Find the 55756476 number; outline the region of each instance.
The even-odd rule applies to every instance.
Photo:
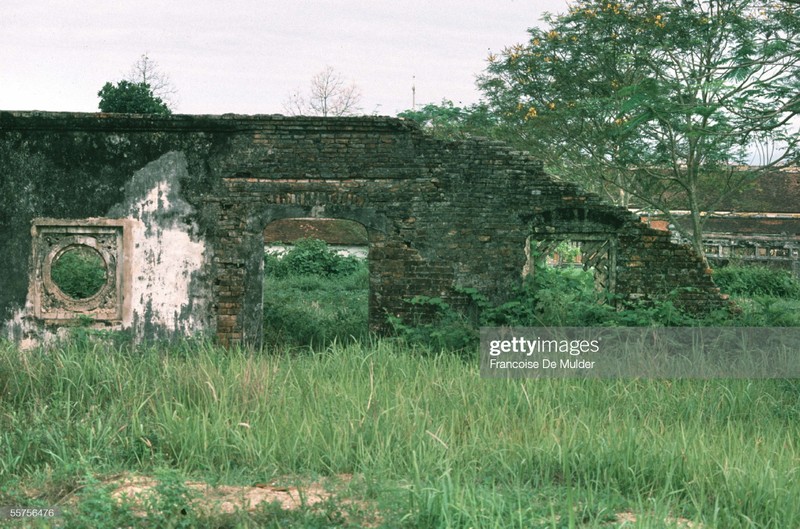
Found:
[[[37,508],[9,507],[0,507],[0,519],[12,519],[35,518],[51,518],[61,516],[61,511],[59,507]]]

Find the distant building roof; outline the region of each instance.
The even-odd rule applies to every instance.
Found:
[[[745,187],[721,203],[717,208],[719,210],[745,212],[800,213],[800,167],[769,172],[759,176],[753,183]]]
[[[751,183],[721,202],[705,221],[704,233],[708,235],[715,233],[734,233],[744,235],[756,235],[800,237],[800,168],[791,167],[762,174]],[[672,213],[679,218],[678,223],[689,229],[689,210],[673,209]],[[660,215],[649,215],[644,211],[633,209],[651,223],[658,222]]]
[[[755,235],[782,236],[791,238],[800,237],[800,218],[757,218],[741,216],[734,216],[730,217],[713,217],[706,219],[703,231],[705,236],[709,237],[717,233],[733,233],[741,235]],[[689,223],[687,218],[686,224],[688,229]]]
[[[796,167],[782,169],[766,172],[756,177],[753,181],[727,197],[715,206],[715,211],[731,213],[800,213],[800,168]],[[688,209],[688,202],[683,194],[676,194],[670,198],[673,205],[673,212]],[[648,209],[642,204],[635,203],[630,206],[633,211],[639,211]]]

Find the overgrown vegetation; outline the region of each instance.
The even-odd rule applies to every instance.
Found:
[[[429,316],[413,322],[390,317],[395,334],[410,343],[424,346],[433,350],[458,350],[472,356],[481,326],[515,326],[524,327],[547,326],[585,327],[592,326],[800,326],[800,282],[789,273],[748,266],[732,266],[716,270],[714,277],[723,292],[731,295],[739,311],[722,310],[701,317],[684,312],[671,300],[620,309],[608,293],[596,290],[592,271],[573,267],[550,267],[541,259],[530,278],[521,285],[506,303],[494,306],[474,289],[463,289],[462,293],[472,300],[472,309],[467,312],[457,311],[439,297],[415,296],[408,303],[427,306]],[[345,342],[368,339],[368,272],[366,262],[336,254],[322,240],[299,240],[286,255],[280,258],[266,254],[265,305],[265,344],[271,347],[297,346],[321,348],[333,341]],[[558,247],[570,262],[569,247]]]
[[[781,270],[775,270],[761,266],[753,266],[734,265],[716,269],[713,276],[715,282],[724,292],[741,297],[767,296],[800,300],[800,281],[787,271]]]
[[[123,472],[161,476],[164,487],[149,512],[170,521],[158,526],[253,527],[301,527],[360,526],[360,518],[334,518],[335,511],[287,513],[275,509],[216,522],[197,522],[201,514],[187,507],[181,480],[188,477],[216,484],[267,483],[277,478],[352,475],[356,478],[336,492],[340,509],[349,497],[367,501],[386,527],[622,527],[615,516],[633,512],[641,521],[638,527],[670,527],[664,519],[682,517],[713,527],[796,527],[800,522],[800,483],[795,466],[800,454],[800,386],[792,380],[481,380],[477,365],[446,352],[421,355],[398,342],[377,341],[369,345],[335,345],[316,353],[271,354],[221,349],[201,344],[139,350],[132,354],[86,343],[40,352],[20,352],[8,342],[0,345],[0,505],[58,505],[69,512],[70,527],[113,527],[131,524],[130,511],[119,510],[104,491],[104,478]]]
[[[326,277],[338,277],[350,275],[364,268],[365,263],[352,256],[343,256],[330,249],[325,241],[314,239],[301,239],[294,242],[291,249],[282,256],[269,253],[265,253],[265,271],[269,277],[284,278],[291,276],[303,276],[314,275]]]
[[[723,291],[731,295],[741,312],[732,319],[732,324],[744,326],[761,327],[793,327],[800,326],[800,281],[788,272],[773,270],[764,267],[735,265],[715,270],[714,279]]]
[[[340,309],[356,305],[366,308],[366,265],[360,262],[351,273],[303,274],[319,256],[308,254],[281,277],[265,279],[277,315],[283,309],[285,337],[312,336],[313,348],[274,343],[264,350],[224,350],[203,342],[120,349],[82,335],[47,351],[22,351],[0,340],[0,505],[60,506],[65,527],[380,527],[664,528],[691,521],[711,529],[800,527],[800,480],[795,468],[800,457],[800,384],[793,380],[481,380],[477,362],[441,347],[465,348],[464,340],[481,322],[496,324],[617,324],[624,323],[685,324],[681,313],[667,303],[646,310],[616,311],[602,304],[589,275],[579,269],[540,268],[510,303],[493,307],[474,290],[463,290],[481,310],[461,315],[435,297],[412,301],[436,306],[441,319],[404,330],[425,339],[360,339],[342,344],[343,320],[321,323],[297,312],[297,328],[290,328],[290,298],[326,300]],[[251,512],[198,509],[186,478],[214,485],[295,482],[350,475],[322,505],[289,511],[264,503]],[[734,267],[719,275],[725,290],[786,304],[798,303],[795,279]],[[156,477],[158,484],[146,502],[119,501],[111,496],[110,478],[122,474]],[[759,319],[775,324],[779,314],[755,308],[722,323],[744,325]],[[268,259],[268,271],[294,262]]]
[[[560,268],[539,264],[534,274],[519,287],[509,301],[498,306],[492,305],[474,289],[463,289],[463,293],[471,298],[475,310],[467,314],[454,309],[438,297],[415,296],[408,303],[427,305],[435,316],[421,321],[411,322],[391,319],[396,333],[412,343],[424,344],[436,350],[443,349],[472,350],[477,343],[479,326],[507,326],[528,327],[657,326],[686,327],[709,326],[774,327],[800,326],[800,282],[790,274],[757,267],[735,266],[716,270],[714,277],[723,292],[731,295],[736,307],[733,311],[725,309],[701,316],[690,314],[679,309],[673,301],[669,300],[622,308],[615,306],[613,296],[596,289],[592,271],[572,267]]]
[[[343,342],[366,340],[368,336],[368,270],[367,263],[354,257],[341,256],[329,248],[323,240],[305,239],[296,242],[282,258],[269,253],[265,255],[264,310],[264,345],[281,349],[288,346],[318,348],[334,341]]]
[[[51,268],[51,277],[54,282],[64,294],[75,299],[86,299],[97,293],[107,281],[106,274],[106,266],[101,257],[96,251],[88,247],[75,247],[67,250],[54,262]]]

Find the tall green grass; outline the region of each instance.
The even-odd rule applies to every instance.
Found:
[[[288,346],[320,348],[333,341],[350,342],[368,339],[368,272],[365,262],[354,271],[339,277],[328,277],[320,275],[291,275],[287,277],[266,277],[264,283],[264,343],[273,348],[284,348]]]
[[[32,486],[54,502],[88,475],[127,471],[151,473],[164,467],[217,482],[262,482],[277,476],[355,474],[361,478],[359,493],[378,502],[389,527],[595,527],[614,520],[614,513],[632,511],[662,521],[667,514],[701,521],[709,527],[797,527],[800,523],[800,475],[800,386],[796,381],[540,380],[509,381],[480,379],[476,363],[446,354],[421,354],[391,341],[335,346],[318,353],[265,355],[241,350],[224,351],[203,343],[167,350],[150,349],[127,353],[85,343],[48,351],[21,352],[8,343],[0,344],[0,495],[0,503],[19,500],[11,494]]]
[[[636,527],[672,527],[678,516],[722,529],[800,527],[800,382],[793,380],[481,380],[474,348],[463,348],[460,355],[395,339],[373,339],[366,334],[367,272],[365,264],[339,261],[317,243],[301,246],[296,259],[270,265],[288,269],[265,278],[265,351],[223,350],[204,342],[147,348],[114,348],[84,331],[74,340],[48,350],[20,351],[9,342],[0,342],[0,505],[54,504],[75,493],[83,499],[78,513],[66,519],[76,527],[136,525],[130,513],[109,507],[96,478],[123,472],[169,475],[161,505],[150,514],[157,520],[163,510],[183,501],[178,476],[189,476],[215,483],[260,483],[287,476],[303,479],[344,474],[356,475],[344,494],[368,499],[386,527],[631,527],[617,520],[618,513],[636,513]],[[499,307],[483,306],[485,322],[550,324],[686,324],[687,317],[670,304],[621,312],[601,305],[588,274],[550,269],[538,273],[539,283],[524,286],[513,301]],[[765,287],[775,280],[733,270],[722,283],[745,309],[713,324],[798,324],[792,295],[752,295],[734,286],[752,280]],[[184,517],[174,526],[220,526],[321,527],[357,525],[334,513],[335,507],[324,515],[308,512],[292,515],[267,510],[257,519],[200,523]],[[467,344],[476,322],[443,306],[440,322],[412,332],[429,342]]]

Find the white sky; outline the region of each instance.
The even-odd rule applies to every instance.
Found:
[[[4,0],[0,14],[0,110],[97,111],[99,89],[108,81],[116,82],[128,72],[135,61],[146,52],[171,79],[178,91],[176,112],[189,114],[258,113],[285,113],[283,104],[293,89],[307,89],[311,77],[328,65],[361,87],[363,113],[391,115],[411,107],[412,77],[416,77],[416,104],[442,101],[442,97],[466,104],[479,100],[474,77],[485,68],[487,53],[526,40],[526,29],[538,23],[544,11],[559,12],[566,10],[566,0],[233,0],[224,1],[195,0]]]

